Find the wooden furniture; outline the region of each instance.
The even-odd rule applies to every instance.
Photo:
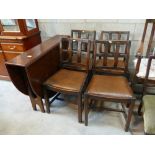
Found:
[[[154,51],[154,48],[151,46],[153,46],[152,42],[153,44],[153,40],[155,28],[155,19],[146,19],[144,28],[142,37],[139,49],[138,48],[138,53],[147,57]],[[147,33],[147,29],[149,24],[152,24],[151,34],[150,35],[149,42],[147,46],[147,50],[144,54],[144,46],[145,38]]]
[[[99,39],[100,40],[107,41],[112,42],[110,41],[129,40],[129,38],[130,32],[128,31],[101,31],[101,33]],[[120,58],[120,55],[118,61],[119,61],[118,63],[121,67],[122,68],[126,69],[125,74],[128,79],[129,79],[130,75],[128,69],[129,53],[127,53],[127,48],[120,47],[118,48],[121,48],[121,53],[124,54],[124,58]],[[110,68],[111,64],[114,64],[114,60],[115,58],[114,54],[112,54],[113,53],[115,53],[116,49],[115,44],[110,44],[111,47],[109,47],[109,52],[108,50],[109,56],[111,52],[111,54],[111,56],[107,58],[107,63],[108,61],[107,66],[109,66]],[[118,70],[115,70],[115,75],[116,73],[118,74],[122,74],[122,71]],[[99,48],[100,52],[102,52],[102,49],[101,44]],[[113,70],[108,70],[108,72],[113,72]],[[99,62],[100,64],[100,60],[98,60]],[[125,64],[126,62],[126,66],[125,68]]]
[[[89,101],[96,100],[109,101],[121,103],[123,110],[111,109],[108,108],[108,110],[112,110],[120,112],[123,112],[124,115],[126,120],[125,131],[128,131],[130,123],[133,108],[135,99],[131,88],[130,87],[128,83],[128,80],[123,76],[117,76],[113,74],[104,71],[110,66],[106,64],[108,63],[107,58],[109,55],[108,51],[111,46],[111,44],[115,44],[116,48],[116,49],[115,53],[113,53],[115,57],[114,64],[109,68],[111,69],[116,70],[121,68],[118,64],[119,49],[120,45],[124,45],[125,43],[128,52],[126,53],[129,53],[130,43],[130,41],[110,41],[112,42],[106,41],[95,41],[95,45],[93,65],[93,74],[85,93],[84,109],[85,113],[85,124],[87,127],[88,123],[88,113],[89,105],[92,103]],[[128,113],[127,113],[125,109],[124,104],[128,104],[130,105]],[[98,46],[102,46],[103,49],[104,47],[104,52],[101,53],[101,52],[97,50]],[[96,59],[101,59],[103,63],[98,64]]]
[[[93,41],[94,40],[96,39],[96,31],[88,30],[71,30],[71,37],[74,38],[88,39]]]
[[[74,38],[88,39],[92,41],[91,43],[90,52],[93,53],[94,47],[93,46],[93,42],[96,38],[96,31],[94,30],[71,30],[71,37]],[[77,50],[77,44],[75,41],[73,44],[73,50]],[[82,48],[83,51],[86,51],[86,46],[88,46],[83,43]]]
[[[154,65],[153,67],[154,62],[152,64],[152,60],[153,61],[155,61],[155,56],[151,55],[153,56],[149,56],[147,64],[146,71],[144,77],[139,78],[139,80],[142,84],[143,83],[141,90],[142,91],[142,95],[141,99],[144,95],[148,94],[155,95],[155,79],[155,75],[154,76],[153,78],[152,75],[154,74],[155,74],[155,73],[154,70]],[[141,110],[143,103],[141,100],[138,110],[138,114],[140,115],[141,114]],[[141,57],[140,57],[138,62],[137,65],[138,66],[140,66]],[[151,74],[150,76],[150,72],[152,72]]]
[[[99,42],[96,42],[97,46],[98,54],[100,55],[98,59],[96,61],[96,67],[99,66],[99,71],[102,64],[105,67],[101,69],[105,71],[104,72],[109,74],[126,75],[124,76],[129,77],[128,65],[129,61],[130,51],[131,42],[129,41],[118,41],[114,40],[116,41],[107,41],[109,46],[108,47],[103,46],[102,41],[100,45]],[[103,58],[103,59],[100,58],[104,57]]]
[[[36,110],[36,105],[40,105],[38,106],[40,107],[42,112],[44,112],[44,109],[42,100],[43,96],[42,85],[44,81],[56,72],[59,68],[60,53],[59,52],[59,44],[62,36],[55,36],[47,40],[31,49],[28,50],[20,55],[19,55],[13,59],[6,62],[6,66],[11,79],[11,80],[17,89],[24,94],[29,96],[30,97],[33,109]],[[56,94],[55,93],[51,91],[51,96]]]
[[[101,31],[100,40],[129,40],[130,32],[131,31]]]
[[[134,91],[134,92],[140,100],[142,100],[143,94],[143,90],[144,86],[143,85],[145,80],[144,77],[138,77],[137,75],[139,71],[142,59],[145,58],[149,58],[149,56],[155,53],[153,40],[155,28],[155,20],[153,19],[147,19],[145,23],[145,24],[142,37],[139,49],[138,50],[136,56],[137,60],[137,64],[136,64],[134,73],[132,81],[132,87]],[[146,51],[144,51],[145,39],[146,39],[148,26],[149,24],[152,25],[151,32],[149,39],[149,40]],[[140,116],[141,112],[140,112],[141,110],[141,105],[142,105],[141,103],[138,109],[138,113]],[[150,93],[155,93],[155,89],[152,88],[151,90],[148,90],[152,92]]]
[[[37,20],[29,19],[1,19],[0,22],[0,48],[0,77],[4,79],[8,79],[8,73],[5,66],[5,61],[11,60],[13,58],[19,55],[29,49],[41,43],[41,40],[40,33],[38,25]]]
[[[89,64],[90,58],[90,40],[80,39],[66,38],[62,38],[60,45],[60,70],[59,70],[53,75],[48,78],[44,83],[44,96],[47,110],[48,114],[50,112],[50,108],[49,97],[48,95],[51,90],[55,92],[66,94],[74,95],[77,96],[78,114],[78,121],[82,123],[82,92],[83,94],[85,84],[88,78],[88,73],[90,68]],[[76,52],[72,50],[72,46],[73,42],[77,42],[78,48]],[[83,43],[88,46],[86,47],[87,51],[83,51],[81,46]],[[64,46],[64,42],[67,42],[68,47]],[[84,59],[82,58],[85,57]]]

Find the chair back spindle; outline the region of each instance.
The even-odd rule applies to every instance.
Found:
[[[82,39],[66,38],[62,38],[60,45],[60,59],[61,67],[64,68],[73,69],[81,71],[86,71],[87,73],[90,68],[89,61],[90,63],[90,47],[91,41],[87,39]],[[72,48],[74,43],[78,44],[77,45],[77,50],[76,50]],[[67,47],[63,48],[63,44],[64,42],[68,42]],[[82,49],[83,44],[85,44],[85,50]]]
[[[128,70],[128,66],[129,56],[131,42],[129,41],[106,41],[96,40],[94,43],[94,61],[93,70],[101,72],[105,72],[110,73],[110,70],[120,70],[124,71],[124,75]],[[125,64],[123,65],[125,66],[121,66],[121,63]]]

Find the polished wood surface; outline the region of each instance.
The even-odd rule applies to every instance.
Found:
[[[5,63],[8,70],[11,79],[14,84],[17,88],[18,90],[27,95],[28,95],[28,89],[26,85],[28,83],[33,91],[34,94],[39,96],[42,97],[43,95],[41,89],[41,85],[43,81],[55,72],[56,72],[59,66],[59,44],[61,37],[62,36],[55,36],[44,42],[25,52],[11,60]]]
[[[23,44],[17,43],[1,43],[1,46],[4,51],[24,51],[24,49]]]

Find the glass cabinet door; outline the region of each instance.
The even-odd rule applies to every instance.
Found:
[[[20,32],[20,29],[18,24],[18,20],[14,19],[1,19],[1,23],[3,27],[3,32]]]
[[[26,24],[28,32],[29,31],[33,29],[37,28],[36,23],[34,19],[26,19]]]

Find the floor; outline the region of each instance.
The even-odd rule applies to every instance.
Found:
[[[143,134],[143,122],[142,117],[137,116],[135,111],[132,120],[131,125],[131,129],[128,133],[124,131],[124,124],[125,122],[122,114],[116,112],[102,111],[103,112],[91,111],[89,114],[89,126],[85,127],[83,123],[81,124],[77,122],[77,107],[73,104],[74,100],[70,97],[65,97],[65,102],[59,101],[55,101],[52,106],[50,115],[46,113],[42,113],[39,111],[33,111],[31,105],[29,98],[18,91],[11,82],[7,81],[0,81],[0,134],[4,135],[13,134],[25,135],[30,134],[30,135],[35,134],[44,135],[48,134],[57,135],[120,135]],[[118,106],[118,104],[108,103],[111,106]]]

